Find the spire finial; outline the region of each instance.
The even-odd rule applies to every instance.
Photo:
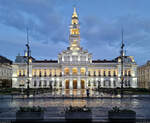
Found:
[[[76,8],[75,6],[74,9],[72,17],[79,17],[77,15]]]

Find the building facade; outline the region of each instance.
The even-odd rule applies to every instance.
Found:
[[[29,70],[30,88],[50,88],[50,87],[58,89],[70,89],[68,90],[77,89],[83,89],[90,88],[88,89],[107,88],[114,88],[121,87],[120,81],[121,82],[120,76],[121,78],[121,58],[120,56],[111,60],[93,60],[92,58],[92,54],[87,51],[89,50],[84,50],[80,45],[80,29],[79,20],[76,11],[75,7],[74,10],[72,17],[70,28],[70,33],[69,37],[70,45],[67,49],[58,54],[58,60],[40,60],[30,59]],[[19,88],[23,86],[25,89],[27,86],[27,64],[22,60],[20,60],[27,57],[23,56],[17,56],[16,62],[13,63],[13,87],[15,88]],[[137,86],[137,66],[132,56],[124,56],[124,87],[131,87],[136,88]]]
[[[150,61],[147,61],[147,63],[143,65],[138,67],[137,71],[138,75],[138,84],[139,88],[145,88],[150,89]]]
[[[12,85],[12,65],[11,67],[12,61],[2,56],[0,56],[0,85],[1,89],[3,87],[11,87]]]

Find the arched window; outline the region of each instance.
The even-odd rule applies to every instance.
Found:
[[[72,73],[73,75],[77,75],[78,70],[76,69],[78,68],[72,68]]]
[[[128,76],[131,76],[131,72],[129,70],[128,72]]]
[[[39,76],[40,78],[42,75],[42,73],[40,69]]]
[[[99,76],[101,76],[101,71],[99,69]]]
[[[69,68],[65,68],[64,71],[65,75],[69,75]]]
[[[116,76],[116,71],[115,72],[114,70],[113,75]]]
[[[104,71],[103,70],[103,75],[106,76],[106,72]]]
[[[81,75],[85,75],[85,68],[82,68],[80,69]]]
[[[46,69],[44,71],[44,77],[46,77],[47,76]]]
[[[127,70],[125,70],[125,76],[127,76]]]

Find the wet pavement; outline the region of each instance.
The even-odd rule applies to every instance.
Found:
[[[45,108],[46,110],[45,114],[44,119],[56,119],[54,118],[64,119],[64,108],[70,106],[70,105],[75,106],[82,106],[87,105],[85,106],[91,107],[92,111],[92,115],[93,119],[107,119],[107,113],[111,108],[115,106],[119,106],[121,108],[131,109],[135,111],[136,111],[138,120],[139,119],[149,119],[150,117],[150,98],[135,98],[129,97],[131,98],[123,98],[125,99],[116,98],[90,99],[91,98],[77,99],[73,99],[69,98],[65,99],[66,98],[60,99],[61,98],[56,99],[48,98],[43,98],[38,99],[34,98],[25,99],[19,98],[1,98],[0,101],[0,119],[15,119],[15,113],[21,105],[22,106],[40,106]]]

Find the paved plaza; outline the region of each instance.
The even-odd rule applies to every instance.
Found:
[[[108,116],[107,112],[113,107],[115,106],[119,106],[121,108],[131,109],[137,112],[137,119],[149,119],[150,117],[150,112],[149,114],[150,108],[150,96],[148,95],[125,95],[123,99],[120,98],[120,95],[117,95],[103,94],[103,97],[99,96],[93,96],[92,98],[92,95],[88,98],[84,96],[83,97],[63,96],[55,95],[55,98],[53,94],[54,93],[44,93],[46,94],[41,94],[37,95],[36,94],[34,98],[31,94],[30,98],[23,97],[21,94],[21,96],[17,95],[12,97],[11,95],[0,96],[0,119],[6,119],[15,120],[16,116],[15,113],[21,105],[22,106],[40,106],[45,108],[45,111],[44,120],[64,120],[64,108],[70,106],[70,105],[75,106],[82,106],[86,105],[92,109],[92,117],[93,121],[103,121],[101,120],[107,121],[107,116]]]

